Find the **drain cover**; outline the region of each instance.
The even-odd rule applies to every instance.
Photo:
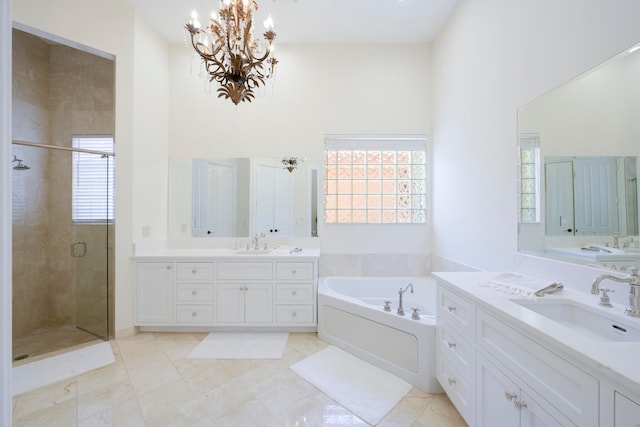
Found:
[[[21,355],[20,355],[14,358],[13,361],[17,361],[22,360],[28,358],[29,355],[25,354]]]

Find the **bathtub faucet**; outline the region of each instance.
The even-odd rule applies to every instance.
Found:
[[[404,316],[404,312],[402,303],[403,293],[410,289],[410,293],[414,293],[413,285],[414,284],[410,283],[405,287],[404,291],[401,287],[399,293],[399,305],[397,310],[397,314],[401,316]]]

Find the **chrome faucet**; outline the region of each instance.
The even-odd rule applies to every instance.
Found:
[[[264,237],[265,237],[265,234],[263,233],[259,233],[261,234],[256,234],[254,238],[254,250],[256,250],[256,251],[260,249],[259,244],[259,238]]]
[[[409,288],[411,293],[414,293],[414,291],[412,283],[410,283],[405,287],[404,291],[401,287],[399,290],[399,305],[397,310],[397,314],[401,316],[404,316],[405,312],[404,312],[402,303],[403,293],[405,293]]]
[[[599,285],[602,280],[608,279],[617,282],[628,283],[630,287],[629,292],[629,306],[625,309],[625,314],[634,317],[640,318],[640,278],[637,267],[632,267],[630,275],[624,278],[617,277],[612,275],[604,274],[593,280],[591,293],[597,295],[601,292]]]

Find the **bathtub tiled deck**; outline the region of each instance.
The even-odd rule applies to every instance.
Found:
[[[289,369],[290,365],[324,348],[326,344],[311,333],[291,333],[282,360],[194,360],[186,358],[190,351],[208,334],[182,333],[144,333],[124,339],[111,341],[116,363],[67,380],[13,397],[13,426],[163,426],[365,426],[364,422],[303,380]],[[466,425],[444,394],[428,394],[413,388],[381,422],[379,426],[457,427]]]

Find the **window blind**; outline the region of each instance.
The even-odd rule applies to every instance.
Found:
[[[83,152],[73,152],[72,159],[72,222],[77,223],[105,223],[114,221],[114,193],[115,157]],[[113,136],[73,136],[73,147],[79,149],[114,153],[114,141]]]

